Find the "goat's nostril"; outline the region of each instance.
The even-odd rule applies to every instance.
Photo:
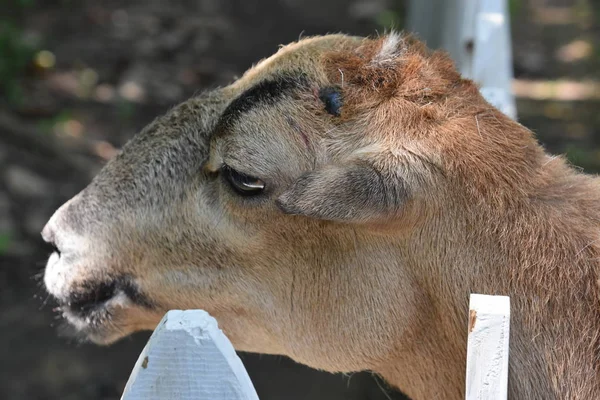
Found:
[[[51,245],[52,252],[57,253],[60,257],[61,252],[59,248],[58,248],[54,242],[50,242],[49,245],[50,247]]]
[[[59,256],[62,253],[56,244],[54,231],[50,228],[49,224],[47,224],[44,228],[41,233],[43,239],[49,246],[52,252],[56,252]]]

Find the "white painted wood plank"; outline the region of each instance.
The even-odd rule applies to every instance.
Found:
[[[226,400],[258,400],[258,396],[244,367],[230,342],[218,327],[216,320],[203,310],[171,310],[165,316],[155,330],[136,362],[121,399],[126,400]]]
[[[511,86],[513,77],[512,64],[512,51],[507,0],[479,0],[475,23],[475,33],[473,65],[471,79],[481,84],[481,93],[489,102],[511,118],[516,119],[516,108]]]
[[[480,87],[480,91],[487,101],[513,119],[517,117],[516,106],[511,86],[513,77],[512,66],[512,49],[510,35],[510,23],[507,0],[409,0],[407,29],[415,32],[432,48],[441,48],[447,51],[453,59],[462,75],[475,81]]]
[[[466,394],[466,400],[507,400],[509,346],[510,306],[510,297],[471,294],[470,300],[468,345],[467,352]]]

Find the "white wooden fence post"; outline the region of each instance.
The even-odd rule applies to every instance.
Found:
[[[468,333],[466,386],[466,400],[507,400],[509,340],[510,312],[510,297],[472,294],[470,298]]]
[[[441,48],[449,52],[462,75],[479,83],[482,95],[493,105],[513,119],[517,116],[515,102],[511,87],[513,75],[512,68],[512,51],[507,0],[410,0],[409,4],[407,30],[414,32],[432,48]]]
[[[167,313],[155,330],[136,362],[121,399],[130,400],[258,400],[258,396],[244,367],[231,344],[219,328],[215,319],[203,310],[190,310],[186,311],[172,310]]]

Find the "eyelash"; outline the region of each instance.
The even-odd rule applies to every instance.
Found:
[[[244,197],[250,197],[260,195],[265,191],[266,185],[261,179],[248,175],[242,173],[232,168],[225,164],[224,163],[220,170],[224,182],[237,194]]]

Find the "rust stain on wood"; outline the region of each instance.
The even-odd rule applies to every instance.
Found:
[[[470,310],[469,313],[469,332],[470,334],[473,330],[476,322],[477,316],[477,312],[474,310]]]

